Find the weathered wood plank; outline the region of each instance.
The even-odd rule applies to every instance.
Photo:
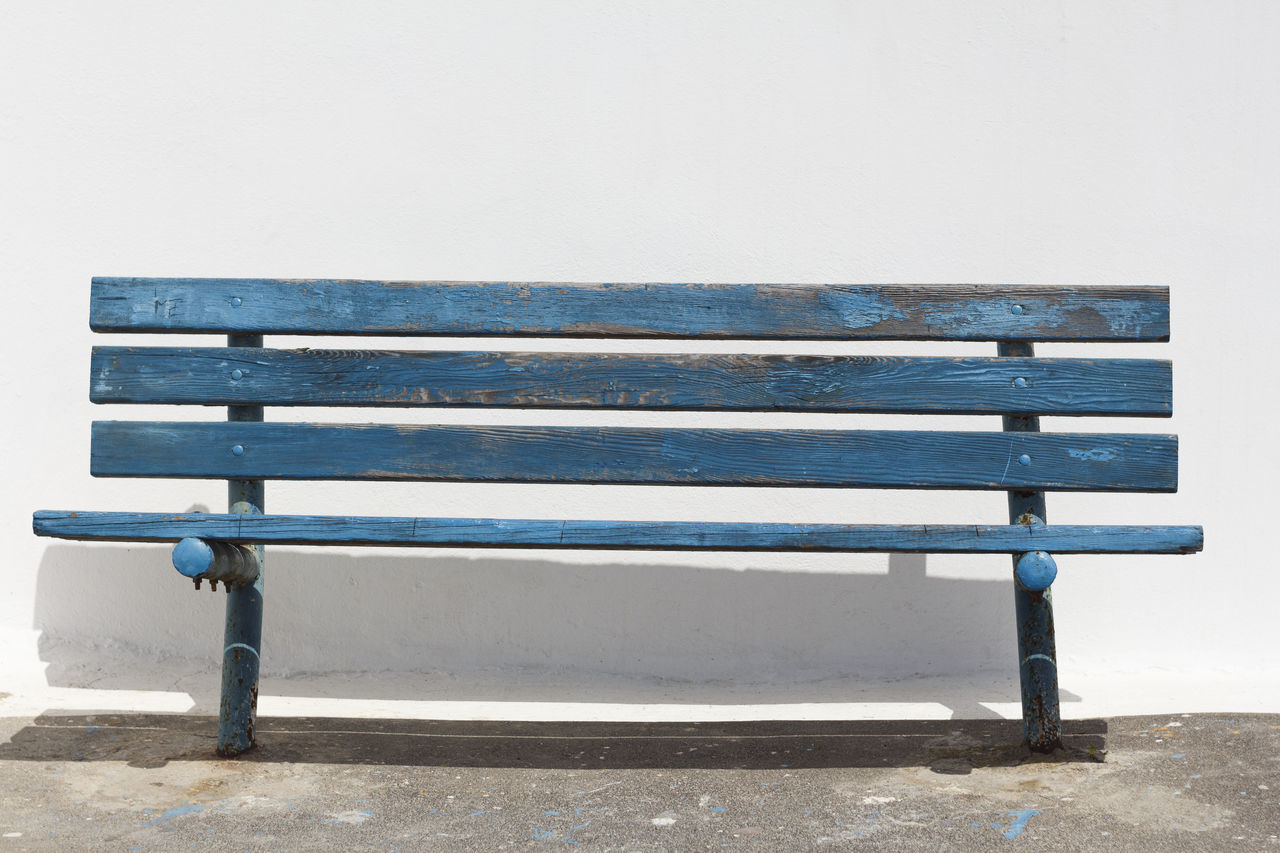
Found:
[[[96,476],[125,476],[266,479],[435,480],[439,481],[577,483],[1152,491],[1176,491],[1176,436],[1139,434],[1017,434],[969,432],[711,429],[580,427],[343,425],[288,423],[108,422],[93,423],[91,470]]]
[[[601,408],[689,410],[899,413],[1114,415],[1169,416],[1172,409],[1172,370],[1168,361],[1140,359],[1035,359],[752,355],[406,351],[155,347],[95,347],[92,358],[90,395],[93,402],[229,405]]]
[[[97,331],[291,334],[624,337],[805,339],[897,339],[1088,341],[1157,341],[1169,338],[1167,287],[1075,287],[1009,285],[679,284],[657,283],[573,284],[497,282],[405,282],[326,280],[99,278],[92,280],[91,327]]]
[[[176,541],[189,537],[241,543],[305,545],[346,545],[659,550],[900,552],[947,553],[1010,553],[1040,550],[1062,553],[1189,553],[1201,550],[1204,534],[1199,526],[870,525],[583,520],[248,515],[41,511],[34,514],[33,529],[38,535],[80,540],[117,541]]]

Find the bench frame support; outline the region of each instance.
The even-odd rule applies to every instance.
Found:
[[[255,544],[247,546],[257,552],[259,571],[254,583],[230,585],[227,595],[217,753],[225,757],[238,755],[254,747],[260,661],[264,579],[264,546]],[[258,514],[264,512],[264,480],[228,480],[229,512]],[[265,412],[262,406],[229,406],[228,421],[263,421]],[[263,347],[262,335],[228,335],[228,345],[234,347]]]
[[[1014,588],[1024,733],[1028,747],[1035,752],[1050,752],[1061,747],[1061,724],[1055,638],[1051,589],[1029,590],[1017,580],[1016,565],[1023,554],[1014,554],[1015,579]],[[1008,491],[1009,520],[1012,524],[1043,523],[1047,521],[1044,492]],[[1014,415],[1002,417],[1004,430],[1011,432],[1039,432],[1039,417]],[[999,343],[999,355],[1003,357],[1034,357],[1034,347],[1030,342]]]

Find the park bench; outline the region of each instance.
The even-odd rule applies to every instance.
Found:
[[[1166,341],[1169,333],[1167,288],[1146,287],[463,283],[313,280],[95,278],[92,285],[91,328],[106,333],[227,334],[227,347],[94,347],[89,398],[95,403],[227,405],[226,422],[99,421],[92,425],[91,472],[94,476],[227,479],[229,513],[36,512],[36,534],[77,540],[176,542],[172,562],[184,575],[228,590],[218,751],[233,756],[253,746],[263,602],[263,545],[271,544],[669,550],[996,553],[1011,554],[1025,734],[1030,748],[1047,752],[1061,743],[1050,585],[1056,574],[1054,553],[1190,553],[1203,547],[1199,526],[1046,525],[1045,491],[1176,491],[1177,438],[1168,434],[1040,433],[1039,415],[1168,417],[1171,413],[1171,364],[1159,359],[1035,358],[1033,341]],[[264,514],[265,479],[774,486],[1007,491],[1008,525],[738,523],[286,515]],[[1001,415],[1002,431],[685,428],[264,422],[263,406],[434,407]],[[796,341],[924,340],[996,342],[999,353],[983,357],[264,349],[263,335],[717,339]]]

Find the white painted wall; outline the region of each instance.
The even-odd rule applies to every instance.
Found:
[[[98,546],[34,539],[28,520],[33,508],[171,510],[224,505],[220,483],[92,480],[88,474],[89,420],[156,414],[87,404],[88,282],[92,274],[557,280],[1124,283],[1172,287],[1173,344],[1091,348],[1093,354],[1172,357],[1177,367],[1173,422],[1048,421],[1048,428],[1171,430],[1182,434],[1182,492],[1166,496],[1050,496],[1051,521],[1204,523],[1208,547],[1199,557],[1065,557],[1056,591],[1064,688],[1102,672],[1138,674],[1111,687],[1132,709],[1169,710],[1141,679],[1157,672],[1201,704],[1258,705],[1258,671],[1280,672],[1272,620],[1280,584],[1264,536],[1278,513],[1270,423],[1274,416],[1280,172],[1280,6],[1266,2],[1027,3],[739,2],[5,3],[0,48],[0,284],[3,288],[3,585],[0,589],[0,693],[97,686],[146,691],[173,689],[173,675],[216,661],[222,601],[182,586],[162,546]],[[624,703],[658,679],[680,679],[698,697],[745,683],[883,684],[870,702],[920,696],[921,678],[1009,679],[1015,668],[1008,561],[996,558],[467,553],[274,548],[270,557],[265,670],[277,676],[345,671],[370,679],[329,696],[407,698],[412,692],[368,687],[380,671],[424,671],[496,686],[466,696],[546,700],[537,683],[560,678],[589,699],[597,682]],[[590,517],[1001,522],[1002,495],[637,488],[270,484],[273,511]],[[618,423],[623,415],[511,413],[511,422]],[[795,417],[785,423],[898,424],[893,418]],[[920,351],[922,347],[810,345],[792,351]],[[479,414],[419,413],[419,419],[467,423]],[[930,346],[928,352],[994,352],[994,346]],[[648,423],[692,424],[694,415],[650,415]],[[761,416],[717,416],[712,423],[757,425]],[[171,409],[172,418],[221,415]]]

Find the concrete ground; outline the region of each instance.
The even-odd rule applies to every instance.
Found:
[[[1197,714],[1093,719],[1068,723],[1067,750],[1035,757],[1020,747],[1020,723],[1010,721],[617,723],[415,721],[292,717],[263,718],[256,750],[234,762],[214,756],[215,720],[202,716],[133,713],[0,718],[0,850],[494,850],[538,847],[601,850],[805,850],[810,848],[1280,851],[1280,715]]]

